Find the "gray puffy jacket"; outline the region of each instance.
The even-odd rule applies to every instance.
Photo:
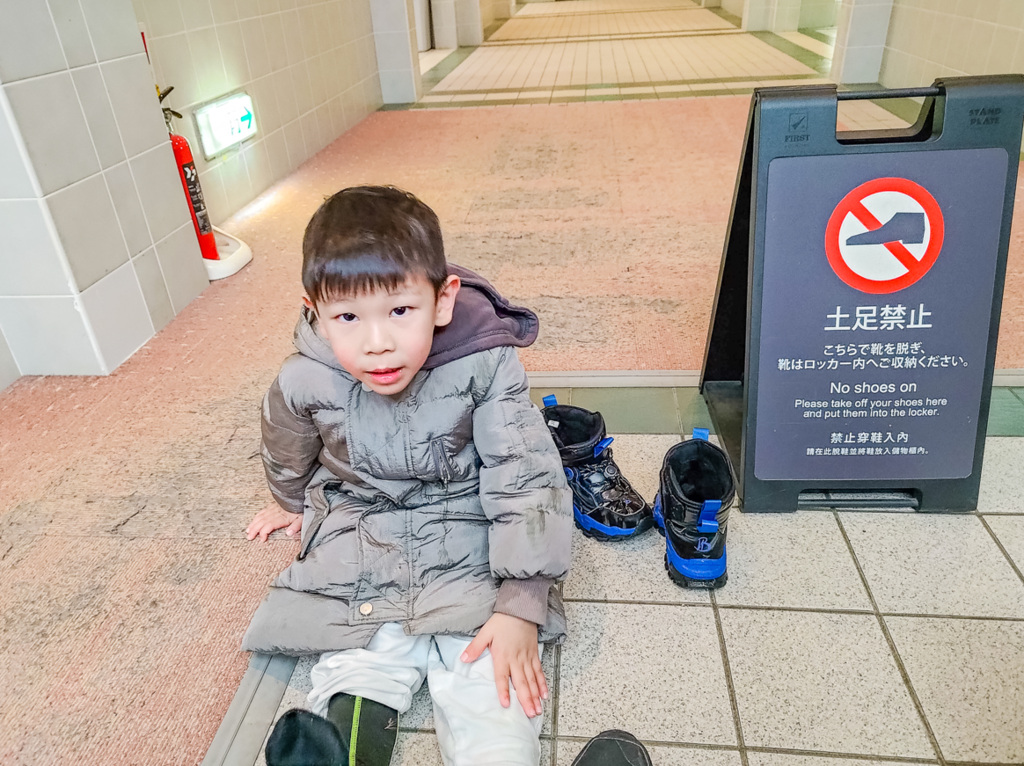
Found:
[[[273,582],[242,641],[245,650],[298,655],[365,646],[382,622],[401,622],[409,634],[474,634],[496,610],[537,622],[541,641],[562,641],[566,627],[560,598],[552,583],[567,576],[571,554],[571,497],[556,448],[537,408],[528,399],[528,379],[512,345],[528,345],[536,336],[536,316],[507,304],[488,283],[471,272],[451,266],[463,280],[452,324],[436,332],[430,358],[405,391],[391,398],[369,391],[340,367],[326,341],[316,332],[314,315],[305,311],[294,333],[298,353],[287,359],[263,403],[263,458],[272,493],[285,510],[304,513],[301,546],[295,561]]]

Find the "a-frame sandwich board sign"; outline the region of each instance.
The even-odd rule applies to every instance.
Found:
[[[745,511],[790,511],[802,508],[903,508],[927,511],[969,511],[977,506],[1024,115],[1024,75],[940,79],[930,88],[872,93],[838,93],[833,85],[759,89],[753,95],[702,371],[701,388],[717,431],[735,466]],[[917,124],[901,130],[836,134],[838,100],[924,97]]]

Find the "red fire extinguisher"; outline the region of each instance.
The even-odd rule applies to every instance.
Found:
[[[182,136],[174,133],[171,124],[171,117],[183,118],[180,113],[165,106],[163,109],[176,162],[189,206],[194,226],[199,243],[202,256],[209,260],[220,260],[212,225],[209,218],[193,157],[188,141]],[[160,103],[173,90],[172,86],[163,91],[158,91]]]

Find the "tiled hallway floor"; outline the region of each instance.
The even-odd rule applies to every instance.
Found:
[[[472,105],[525,105],[595,100],[670,98],[750,92],[756,86],[797,82],[824,82],[826,59],[814,51],[829,47],[808,37],[803,44],[768,33],[745,34],[727,14],[703,8],[688,0],[638,0],[568,0],[556,3],[535,3],[524,6],[480,47],[459,56],[460,64],[431,85],[415,108],[462,107]]]
[[[1024,757],[1024,579],[1024,524],[1019,487],[1005,478],[1024,458],[1024,438],[988,438],[980,513],[958,516],[813,511],[779,515],[732,515],[729,536],[729,583],[714,594],[677,588],[664,574],[664,541],[655,531],[623,544],[596,543],[575,532],[572,571],[563,587],[570,632],[566,645],[546,652],[545,667],[553,694],[545,713],[542,766],[567,766],[587,738],[606,728],[629,729],[649,745],[655,766],[829,766],[900,759],[912,763],[1020,763]],[[617,461],[645,497],[653,500],[662,455],[680,436],[673,434],[618,435],[614,448]],[[440,766],[428,691],[423,688],[402,720],[396,766]],[[277,713],[305,704],[313,658],[300,660]],[[611,420],[621,420],[621,412],[607,410]]]

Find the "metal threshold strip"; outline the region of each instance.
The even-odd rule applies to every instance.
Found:
[[[297,662],[297,658],[281,655],[252,654],[248,668],[243,677],[201,766],[253,766],[259,756],[268,732],[273,722]]]

